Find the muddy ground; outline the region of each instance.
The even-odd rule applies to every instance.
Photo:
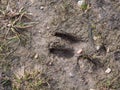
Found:
[[[0,90],[120,90],[120,22],[120,0],[92,0],[88,3],[90,7],[85,10],[81,10],[81,8],[77,6],[77,0],[14,0],[9,2],[9,8],[17,11],[23,7],[28,12],[32,14],[31,21],[38,23],[29,28],[27,28],[29,39],[27,39],[26,44],[22,46],[23,45],[17,45],[13,43],[10,45],[14,51],[8,55],[5,51],[5,55],[0,57],[1,61],[0,62]],[[0,25],[2,27],[4,26],[3,21],[9,20],[1,18]],[[3,5],[4,3],[7,7],[6,0],[0,0],[0,4]],[[3,32],[0,32],[1,37],[3,34]],[[6,51],[7,48],[3,49]],[[7,50],[9,52],[12,50]]]

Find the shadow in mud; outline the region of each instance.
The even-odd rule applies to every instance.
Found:
[[[104,67],[104,64],[99,61],[102,61],[98,58],[93,58],[87,55],[82,55],[77,59],[79,60],[81,58],[86,59],[84,60],[88,60],[86,62],[86,66],[87,64],[91,64],[92,70],[95,71],[99,69],[100,68]]]
[[[50,47],[49,52],[58,56],[59,57],[72,58],[74,55],[74,50],[69,48],[51,48]]]
[[[120,51],[116,51],[114,54],[114,58],[116,61],[120,60]]]
[[[68,33],[65,33],[57,32],[53,35],[59,37],[72,43],[76,43],[80,41],[80,39],[76,37],[75,36]]]
[[[92,66],[93,71],[98,70],[100,68],[104,67],[104,64],[100,62],[101,61],[97,58],[93,58],[95,59],[90,60],[93,64],[93,68]]]

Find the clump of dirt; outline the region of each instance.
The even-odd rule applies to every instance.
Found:
[[[119,25],[120,19],[120,0],[92,0],[87,2],[87,6],[84,10],[77,6],[77,1],[69,0],[65,1],[65,0],[21,0],[17,0],[13,1],[9,0],[9,8],[12,8],[13,12],[15,10],[19,12],[17,14],[17,18],[21,15],[28,18],[28,13],[24,13],[19,11],[22,7],[26,10],[32,14],[32,20],[38,23],[31,28],[23,26],[19,27],[12,25],[11,29],[12,28],[16,30],[15,32],[20,32],[23,36],[26,32],[28,37],[25,41],[25,45],[23,46],[18,45],[16,49],[15,42],[10,45],[11,49],[4,48],[4,53],[0,51],[0,80],[1,90],[6,89],[4,90],[9,90],[14,89],[21,90],[89,90],[93,89],[98,90],[120,90],[120,73],[119,75],[120,67],[120,24]],[[11,16],[4,16],[4,20],[1,16],[5,13],[0,13],[0,22],[1,27],[4,26],[8,29],[6,25],[7,21],[11,20]],[[7,0],[0,0],[0,4],[7,3],[5,6],[8,6]],[[5,29],[0,28],[4,32],[0,31],[0,35],[4,36]],[[9,57],[5,58],[6,53],[10,53]],[[2,37],[1,39],[3,42],[0,41],[0,47],[4,41]],[[21,29],[27,29],[28,32],[21,31]],[[0,9],[4,11],[3,7],[1,5]],[[106,73],[106,70],[109,68],[110,71]],[[12,21],[17,19],[12,17]],[[21,19],[24,23],[26,20]],[[12,33],[12,38],[14,34],[15,35],[13,31]],[[28,24],[31,22],[27,20]],[[7,36],[11,36],[11,33],[10,34]],[[14,52],[10,51],[13,50]]]

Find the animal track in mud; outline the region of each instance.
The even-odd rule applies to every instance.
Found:
[[[74,56],[74,50],[70,48],[51,48],[49,49],[50,53],[55,54],[60,57],[63,57],[70,58]]]
[[[76,43],[80,41],[81,40],[77,37],[68,33],[66,33],[56,32],[54,35],[54,36],[59,37],[72,43]]]
[[[62,41],[58,43],[56,44],[58,45],[55,45],[56,43],[53,43],[52,46],[49,47],[49,51],[50,53],[58,56],[59,57],[72,58],[74,55],[74,50],[70,44],[69,45],[68,42],[72,43],[76,43],[80,41],[81,40],[77,37],[68,33],[60,32],[56,32],[55,31],[54,36],[57,37],[61,38],[61,40]],[[63,44],[62,46],[62,43],[61,42],[68,43],[67,44]]]
[[[56,37],[61,38],[59,42],[58,39],[56,43],[55,42],[53,43],[52,41],[51,47],[50,45],[49,50],[50,54],[56,55],[56,56],[64,58],[68,58],[68,59],[73,57],[74,56],[77,49],[84,47],[84,48],[86,47],[83,43],[82,41],[81,43],[82,40],[76,36],[73,35],[69,33],[59,32],[55,32],[53,35]],[[82,58],[87,60],[87,63],[85,64],[90,64],[91,67],[93,71],[98,69],[102,67],[103,67],[103,65],[100,61],[100,60],[87,56],[89,55],[84,55],[84,54],[79,57],[77,57],[78,60]],[[96,52],[99,54],[100,54],[104,52],[105,53],[106,53],[106,49],[105,47],[101,47],[99,51]],[[77,62],[77,66],[80,66],[78,65],[79,63]],[[83,62],[84,64],[86,63],[84,62]]]
[[[90,65],[89,69],[91,67],[93,71],[97,70],[102,67],[104,66],[103,63],[100,62],[100,59],[96,58],[93,58],[87,55],[82,55],[78,57],[77,63],[79,64],[81,58],[85,59],[80,62],[84,62],[82,63],[86,65],[84,66],[87,67]],[[87,63],[88,66],[86,66]]]

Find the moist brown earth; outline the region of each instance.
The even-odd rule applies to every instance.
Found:
[[[30,37],[30,43],[25,46],[18,46],[17,50],[9,57],[5,60],[1,60],[0,71],[0,90],[120,90],[120,0],[90,0],[89,4],[90,8],[85,11],[81,10],[77,5],[77,0],[16,0],[10,2],[11,9],[24,7],[28,12],[32,13],[32,20],[38,24],[29,29],[29,32],[31,32]],[[95,41],[93,43],[90,37],[90,27],[92,30],[92,37]],[[112,70],[108,73],[104,72],[109,68]],[[2,2],[6,0],[0,0]]]

